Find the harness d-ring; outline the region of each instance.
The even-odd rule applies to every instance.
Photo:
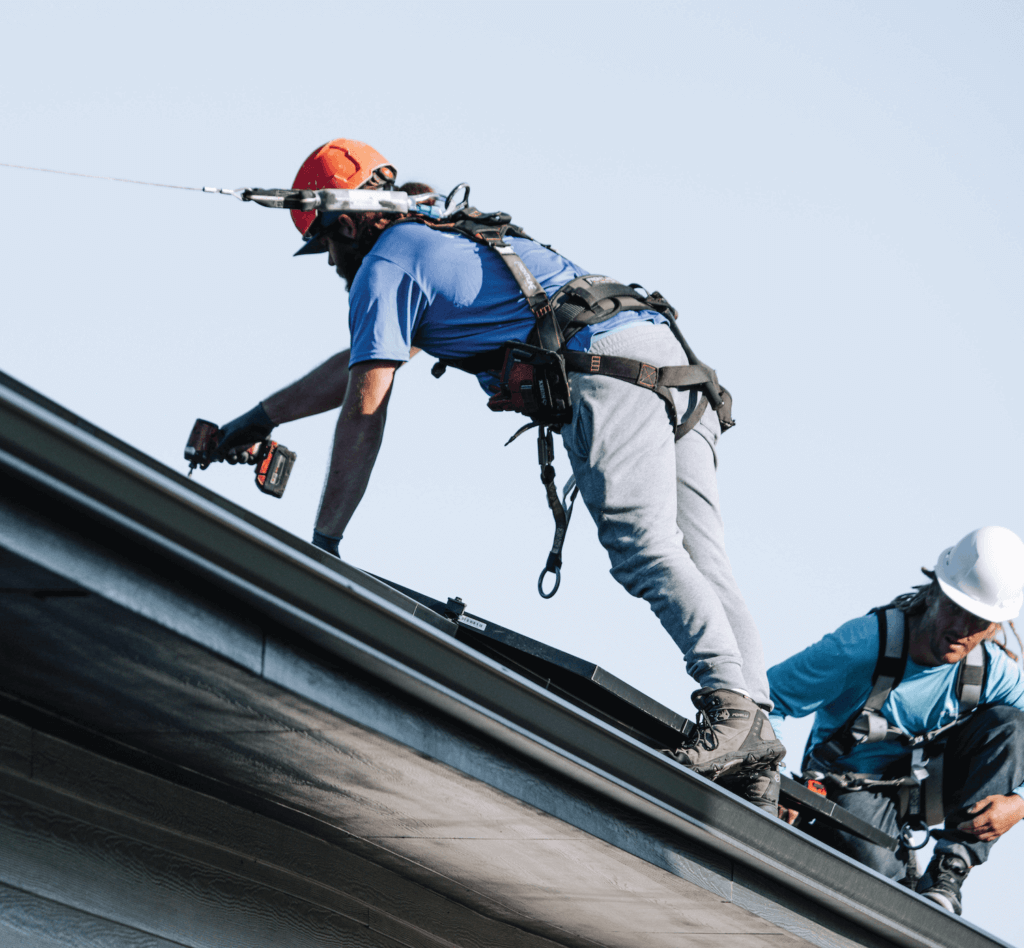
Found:
[[[538,580],[538,591],[541,597],[545,599],[549,599],[553,597],[558,590],[560,583],[560,566],[550,570],[547,566],[542,571]],[[555,577],[554,585],[549,593],[545,593],[543,586],[545,577],[550,571]]]
[[[915,851],[924,848],[931,839],[931,829],[921,819],[914,823],[908,822],[903,824],[900,831],[900,838],[903,844],[908,850]],[[924,840],[915,846],[912,842],[912,834],[916,832],[924,832]]]
[[[443,217],[447,217],[468,206],[468,201],[470,190],[469,184],[465,182],[461,182],[452,189],[445,199]],[[456,201],[457,196],[461,197],[461,200]]]

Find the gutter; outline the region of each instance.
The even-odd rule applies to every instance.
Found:
[[[689,839],[747,867],[778,885],[898,945],[958,948],[1003,944],[974,926],[941,912],[928,902],[757,810],[632,738],[454,639],[456,625],[375,579],[268,524],[77,418],[0,374],[0,468],[90,512],[136,542],[152,547],[270,614],[303,639],[556,772]]]

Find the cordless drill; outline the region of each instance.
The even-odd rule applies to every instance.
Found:
[[[255,483],[259,490],[279,499],[283,494],[297,455],[279,443],[268,438],[245,448],[234,448],[223,456],[218,456],[219,425],[202,419],[197,419],[185,447],[184,457],[189,463],[189,477],[197,466],[204,471],[211,463],[223,461],[233,465],[238,464],[255,466]]]

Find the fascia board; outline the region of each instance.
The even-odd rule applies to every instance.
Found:
[[[766,820],[759,811],[576,707],[469,648],[373,588],[378,581],[326,560],[327,555],[286,540],[235,514],[179,476],[142,463],[15,392],[0,387],[0,463],[111,523],[115,528],[185,564],[269,612],[308,641],[557,772],[761,874],[899,945],[956,948],[995,944],[993,937],[958,919],[941,915],[932,905],[782,823]]]

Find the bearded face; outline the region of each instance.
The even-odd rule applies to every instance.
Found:
[[[381,213],[346,215],[340,216],[333,226],[323,237],[328,247],[328,263],[346,283],[346,291],[350,289],[360,265],[390,221]]]

